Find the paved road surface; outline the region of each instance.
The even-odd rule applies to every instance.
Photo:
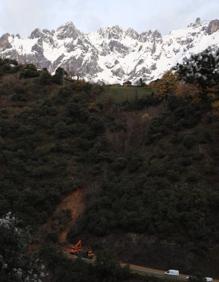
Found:
[[[144,276],[152,276],[160,278],[169,278],[169,280],[176,281],[187,281],[187,279],[188,275],[183,274],[179,274],[181,275],[175,277],[173,276],[168,276],[163,273],[167,270],[159,270],[151,268],[141,266],[130,264],[124,263],[120,263],[121,267],[129,266],[130,272],[138,274]],[[92,264],[96,261],[95,260],[91,260],[84,258],[82,258],[82,260],[90,264]],[[74,260],[77,259],[77,256],[66,254],[68,257],[69,258]],[[214,278],[213,282],[219,282],[219,280],[215,280]]]
[[[136,273],[141,275],[154,276],[160,278],[167,278],[167,276],[170,280],[187,281],[187,277],[190,275],[180,274],[178,277],[170,276],[165,275],[164,270],[159,270],[151,268],[139,266],[137,265],[129,264],[130,271],[133,273]],[[128,264],[121,263],[121,266],[124,267],[128,265]],[[219,282],[219,280],[214,279],[213,282]]]
[[[181,275],[177,277],[168,276],[164,274],[165,270],[159,270],[146,267],[139,266],[137,265],[129,264],[129,267],[129,268],[132,273],[136,273],[141,275],[154,276],[160,278],[167,277],[174,280],[178,280],[183,281],[187,280],[187,276],[189,275]],[[121,266],[124,267],[128,264],[121,263]]]

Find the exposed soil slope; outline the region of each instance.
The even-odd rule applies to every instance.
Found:
[[[78,189],[74,191],[64,198],[57,207],[51,218],[48,221],[42,228],[40,232],[45,238],[45,234],[49,234],[56,233],[57,235],[57,239],[59,244],[65,244],[67,241],[67,236],[70,230],[74,225],[78,219],[83,213],[85,209],[84,196],[84,189],[78,188]]]

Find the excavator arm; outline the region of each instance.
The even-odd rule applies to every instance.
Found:
[[[80,240],[74,245],[70,246],[66,249],[66,253],[67,252],[70,254],[76,255],[80,253],[82,249],[82,241]]]

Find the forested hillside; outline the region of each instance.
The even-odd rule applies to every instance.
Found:
[[[0,214],[3,218],[9,211],[21,221],[20,226],[29,229],[28,234],[33,238],[42,224],[46,223],[64,197],[76,189],[83,190],[86,196],[86,209],[68,236],[70,242],[81,238],[98,251],[110,250],[117,259],[132,263],[156,267],[162,269],[174,267],[189,273],[200,272],[218,276],[219,250],[219,148],[218,144],[219,130],[219,84],[217,71],[211,79],[207,76],[203,78],[204,72],[214,65],[217,56],[204,55],[193,60],[198,60],[198,71],[194,68],[189,77],[186,75],[195,63],[188,62],[178,67],[175,73],[167,73],[162,79],[142,87],[98,86],[81,81],[71,80],[62,69],[58,69],[53,77],[45,70],[39,71],[32,65],[21,66],[10,60],[0,60],[0,163],[1,167],[0,182]],[[49,234],[45,240],[53,243],[57,241],[56,234]],[[61,221],[69,217],[67,212]],[[44,253],[48,263],[51,259]],[[205,59],[210,58],[208,67]],[[202,79],[197,76],[201,72]]]

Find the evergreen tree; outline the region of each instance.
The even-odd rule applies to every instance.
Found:
[[[41,73],[39,79],[40,79],[40,83],[44,85],[47,85],[51,83],[52,82],[52,78],[50,74],[46,68],[44,68]]]
[[[64,69],[59,67],[56,71],[54,76],[53,77],[53,81],[57,84],[58,84],[62,85],[64,81],[64,76],[66,73]]]

